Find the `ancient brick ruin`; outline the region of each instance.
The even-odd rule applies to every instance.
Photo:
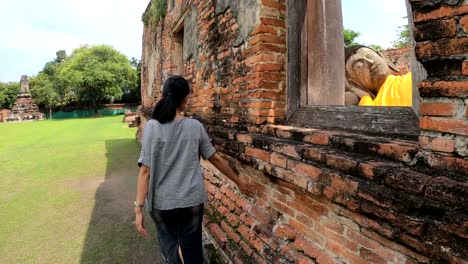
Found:
[[[293,49],[297,19],[293,12],[300,12],[305,1],[279,0],[245,0],[239,1],[217,0],[169,0],[167,14],[155,25],[150,23],[145,27],[142,66],[142,105],[139,112],[141,120],[139,135],[153,105],[159,98],[163,81],[172,74],[182,74],[192,83],[192,91],[187,114],[204,122],[218,151],[233,164],[252,192],[249,196],[240,192],[209,164],[203,163],[209,202],[204,223],[222,251],[235,263],[468,263],[468,121],[468,2],[464,0],[409,0],[416,58],[426,69],[428,77],[417,85],[421,99],[414,112],[410,109],[374,109],[331,106],[306,107],[294,101],[301,68],[295,64],[297,49]],[[316,0],[320,4],[339,5],[339,0]],[[327,75],[330,80],[340,78]],[[368,121],[364,116],[373,116]]]
[[[16,100],[12,108],[9,116],[3,120],[7,122],[25,121],[44,120],[44,114],[40,112],[38,106],[34,102],[29,90],[29,82],[27,76],[24,74],[21,78],[20,84],[21,88],[19,92]]]

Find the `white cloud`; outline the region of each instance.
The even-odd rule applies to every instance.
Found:
[[[114,47],[129,57],[140,57],[143,27],[141,16],[150,0],[139,0],[135,1],[125,0],[45,0],[39,1],[13,0],[0,0],[0,81],[16,81],[22,73],[36,74],[46,62],[54,59],[56,50],[65,49],[68,53],[83,44],[107,44]]]

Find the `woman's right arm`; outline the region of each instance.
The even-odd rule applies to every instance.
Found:
[[[242,193],[250,197],[254,197],[254,193],[249,187],[248,181],[245,180],[239,177],[234,171],[226,160],[221,157],[218,153],[214,153],[208,160],[209,161],[221,172],[234,182]]]
[[[235,173],[226,160],[221,157],[218,153],[214,153],[208,160],[220,171],[230,179],[237,185],[239,186],[241,184],[239,176]]]

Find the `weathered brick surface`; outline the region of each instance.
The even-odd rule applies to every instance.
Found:
[[[238,21],[239,13],[230,6],[220,12],[215,8],[218,1],[190,0],[182,2],[196,11],[197,18],[191,27],[197,29],[196,52],[185,58],[183,75],[190,81],[193,90],[186,113],[203,121],[218,152],[228,159],[243,180],[242,187],[249,193],[243,193],[209,163],[202,162],[209,202],[204,222],[209,232],[234,263],[386,263],[463,263],[468,258],[466,205],[468,201],[467,171],[468,163],[463,144],[468,136],[467,118],[468,73],[467,6],[464,0],[410,0],[413,12],[416,55],[428,72],[428,78],[418,85],[421,98],[420,141],[398,139],[328,130],[290,126],[285,121],[287,91],[286,0],[257,0],[259,19],[245,38],[238,42],[245,21]],[[145,26],[142,75],[142,105],[138,111],[143,125],[150,115],[152,106],[159,98],[162,81],[177,69],[174,44],[172,40],[174,27],[184,7],[171,8],[157,27]]]

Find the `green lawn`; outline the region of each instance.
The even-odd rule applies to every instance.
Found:
[[[17,123],[0,123],[0,263],[153,263],[159,256],[152,222],[146,217],[146,222],[152,234],[150,239],[141,239],[134,229],[132,204],[135,197],[137,170],[136,162],[139,150],[135,140],[136,130],[121,122],[122,116],[114,117],[75,119]]]

